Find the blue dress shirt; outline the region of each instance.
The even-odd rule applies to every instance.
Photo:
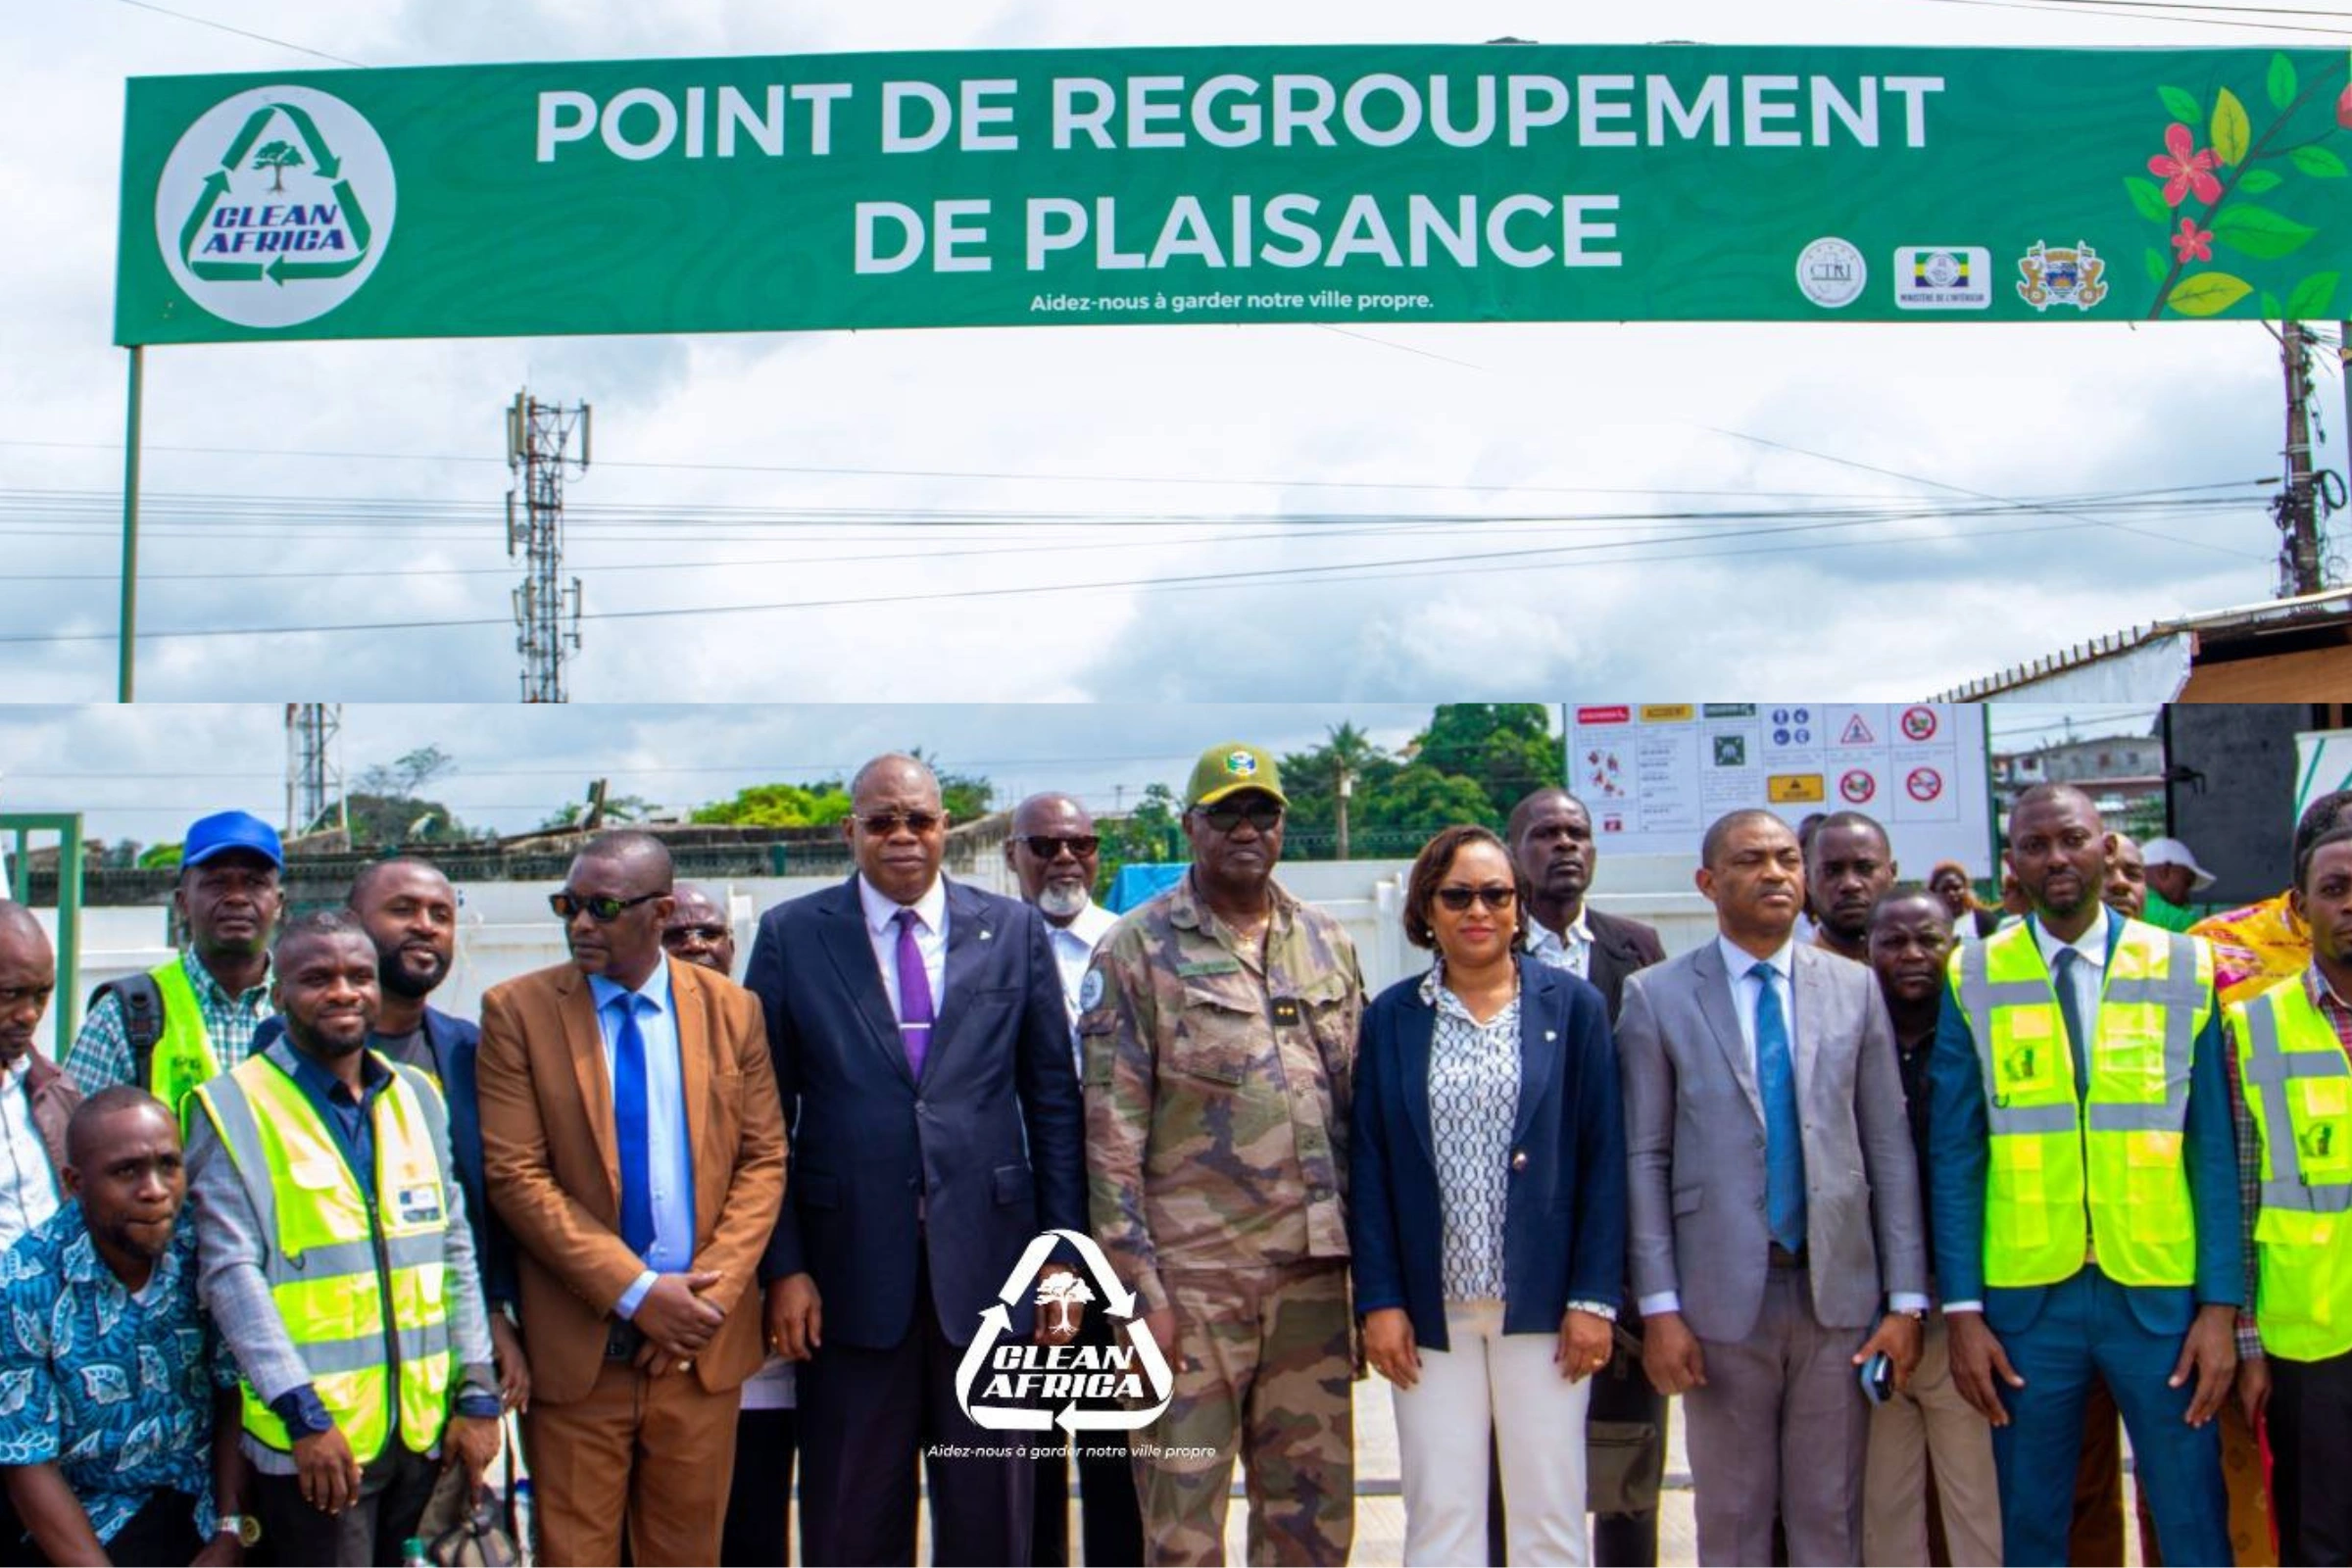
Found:
[[[648,1267],[617,1299],[615,1312],[630,1319],[661,1273],[683,1272],[691,1266],[695,1243],[694,1196],[679,1038],[666,958],[634,993],[602,975],[590,976],[608,1083],[612,1082],[622,997],[635,1008],[646,1051],[649,1168],[652,1176],[655,1242],[644,1257]]]

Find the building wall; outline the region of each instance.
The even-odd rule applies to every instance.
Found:
[[[2200,899],[2231,906],[2274,896],[2290,882],[2297,732],[2311,727],[2311,708],[2305,704],[2181,704],[2167,709],[2168,750],[2175,764],[2204,775],[2168,785],[2170,828],[2219,879]]]

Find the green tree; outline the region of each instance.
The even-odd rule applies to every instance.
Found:
[[[1475,780],[1485,793],[1490,808],[1489,825],[1499,826],[1519,800],[1539,786],[1563,782],[1564,759],[1561,740],[1550,733],[1550,709],[1544,704],[1465,704],[1438,706],[1428,728],[1415,741],[1412,753],[1414,763]]]
[[[272,194],[283,194],[282,178],[285,169],[303,167],[305,160],[299,150],[285,140],[274,140],[266,144],[259,150],[252,168],[257,171],[268,170],[273,173]]]
[[[141,869],[157,869],[176,867],[180,864],[183,853],[183,844],[178,842],[153,844],[137,857],[136,864]]]
[[[944,766],[936,757],[927,756],[919,746],[911,749],[908,754],[932,768],[940,786],[943,808],[953,821],[968,822],[989,815],[995,797],[993,782],[981,775],[964,773]]]
[[[1100,897],[1106,896],[1122,866],[1131,863],[1164,863],[1189,858],[1179,823],[1181,805],[1169,786],[1155,782],[1146,788],[1136,807],[1123,816],[1099,819],[1098,831],[1102,838],[1096,893]]]
[[[690,819],[697,823],[775,827],[802,827],[831,825],[850,815],[852,800],[840,780],[829,780],[810,785],[776,783],[754,785],[740,791],[731,801],[714,803],[695,809]]]
[[[351,793],[347,801],[352,844],[357,847],[422,842],[444,842],[468,837],[467,830],[444,803],[409,795],[388,795],[363,791]]]

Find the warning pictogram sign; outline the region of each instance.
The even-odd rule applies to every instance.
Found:
[[[1940,773],[1933,767],[1923,766],[1911,769],[1906,779],[1906,788],[1913,800],[1923,803],[1934,801],[1941,794],[1944,782]]]

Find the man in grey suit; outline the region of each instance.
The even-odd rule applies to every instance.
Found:
[[[1900,1386],[1919,1356],[1928,1280],[1916,1167],[1893,1041],[1875,976],[1868,967],[1792,941],[1803,897],[1802,853],[1790,828],[1766,810],[1739,810],[1707,829],[1695,885],[1717,907],[1719,940],[1629,977],[1618,1034],[1628,1120],[1633,1282],[1644,1324],[1644,1368],[1662,1394],[1685,1394],[1701,1563],[1772,1562],[1775,1513],[1785,1524],[1788,1562],[1856,1564],[1869,1410],[1855,1370],[1884,1351]]]

